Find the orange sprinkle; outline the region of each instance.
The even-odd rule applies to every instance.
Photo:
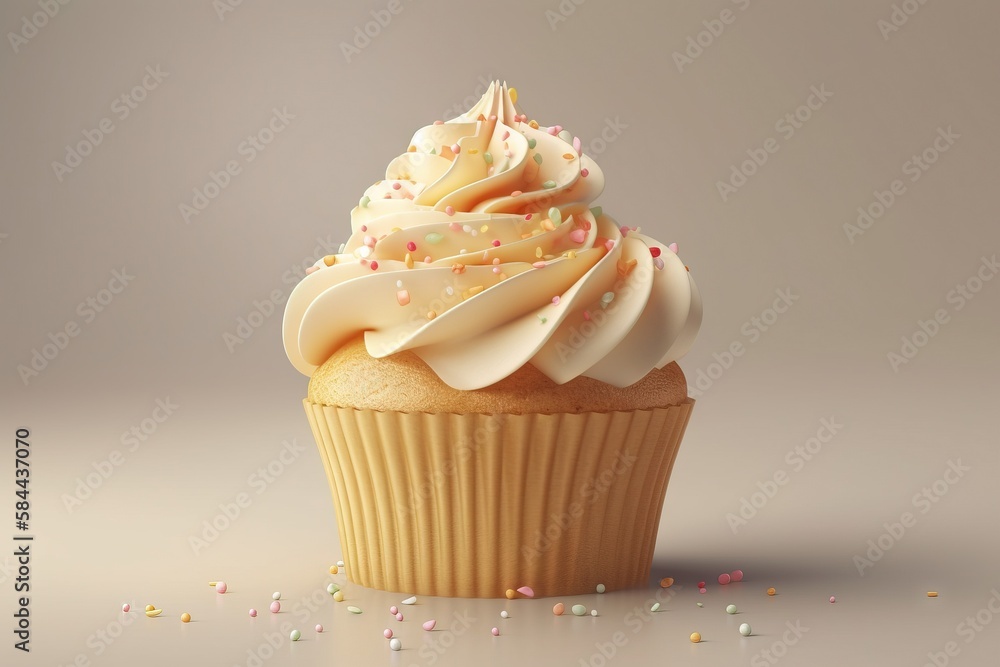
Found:
[[[467,299],[480,293],[484,290],[484,285],[478,285],[469,288],[463,292],[463,299]]]
[[[566,153],[561,156],[565,159],[570,160],[571,160],[575,158],[575,156],[569,153]]]
[[[769,596],[773,596],[776,595],[776,591],[775,588],[772,587],[767,589],[767,593]]]
[[[461,274],[465,272],[465,265],[460,263],[454,263],[451,268],[452,272],[456,274]]]
[[[535,120],[531,120],[528,124],[532,129],[537,129],[539,128],[539,124]]]
[[[416,146],[411,144],[411,145],[408,146],[407,152],[416,152]]]
[[[435,311],[431,310],[429,310],[426,316],[428,320],[433,320],[437,315]]]
[[[336,255],[326,255],[323,259],[325,266],[333,266],[336,262]]]
[[[553,231],[555,228],[554,223],[550,219],[546,219],[542,221],[541,226],[547,231]]]
[[[505,593],[506,598],[512,600],[516,595],[515,591],[512,589],[507,589]]]
[[[660,580],[659,585],[663,588],[668,588],[673,585],[674,579],[670,577],[665,577]]]
[[[934,591],[928,591],[927,593],[927,597],[931,597],[934,598],[938,597],[938,592]]]

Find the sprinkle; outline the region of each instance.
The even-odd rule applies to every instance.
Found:
[[[469,152],[469,154],[478,154],[478,149],[471,149],[467,152]]]
[[[532,120],[528,122],[529,126],[533,129],[539,129],[539,125],[536,120]]]
[[[331,254],[324,256],[323,261],[326,266],[333,266],[336,262],[336,256]]]
[[[249,616],[254,619],[257,615],[257,613],[258,613],[256,609],[251,608],[250,610],[249,608]]]
[[[452,272],[456,274],[460,274],[464,273],[465,269],[465,265],[460,263],[454,263],[451,268]]]
[[[431,245],[435,245],[439,243],[443,240],[443,235],[435,232],[431,232],[425,235],[424,240]]]
[[[591,610],[591,616],[593,617],[597,617],[598,615],[598,613],[596,609],[592,609],[594,610]]]
[[[551,207],[548,211],[548,215],[550,220],[557,226],[562,223],[561,211],[556,207]]]
[[[660,580],[659,584],[661,588],[668,588],[673,585],[674,579],[670,577],[665,577]]]
[[[575,259],[577,255],[575,250],[570,250],[566,253],[566,257],[569,259]]]
[[[342,602],[344,599],[344,594],[342,590],[338,590],[333,593],[333,599],[337,602]]]
[[[445,207],[445,211],[446,215],[450,216],[454,215],[455,211],[455,209],[450,205],[449,205]]]
[[[401,612],[397,612],[395,616],[395,619],[400,622],[403,621],[403,615]]]
[[[413,241],[409,241],[406,245],[407,250],[412,252],[416,250],[416,245]]]
[[[361,208],[366,208],[370,202],[370,197],[366,195],[360,199],[359,204]]]
[[[319,270],[319,267],[313,266],[306,269],[306,275],[309,275]]]
[[[523,192],[519,190],[515,190],[511,192],[510,196],[513,197],[517,197],[523,194]]]
[[[586,614],[587,610],[585,606],[581,604],[573,605],[572,610],[573,614],[577,616],[582,616]]]
[[[938,597],[938,592],[934,591],[929,591],[925,594],[930,598],[934,598]]]
[[[315,627],[315,631],[318,633],[323,633],[324,629],[322,625],[321,624],[317,624]]]
[[[389,642],[389,646],[391,650],[396,651],[400,651],[402,647],[401,639],[396,638],[392,638]]]
[[[532,588],[528,586],[522,586],[517,589],[517,592],[529,598],[534,598],[534,592]]]
[[[551,220],[551,219],[546,218],[539,224],[543,229],[547,231],[551,231],[555,229],[555,226]]]
[[[835,603],[836,601],[836,600],[835,596],[831,596],[829,599],[830,604],[831,603]]]
[[[501,137],[502,140],[506,141],[510,136],[510,132],[506,130],[505,130],[502,136]]]
[[[601,298],[601,302],[606,305],[611,303],[615,299],[615,294],[609,291],[603,294]]]
[[[560,297],[558,295],[553,297],[551,301],[553,305],[558,305],[560,301]],[[603,590],[599,591],[597,592],[603,592]]]
[[[281,595],[280,592],[274,592],[272,595],[272,599],[275,600],[279,600],[281,599]]]
[[[549,189],[554,188],[556,184],[554,180],[548,180],[544,182],[540,185],[545,189]]]
[[[393,631],[391,629],[387,628],[383,631],[383,636],[387,639],[391,639],[393,635]]]
[[[632,259],[627,261],[622,260],[618,260],[617,265],[617,271],[620,276],[624,278],[628,276],[628,275],[637,264],[637,259]]]
[[[731,581],[731,575],[727,573],[723,573],[718,576],[718,583],[721,585],[728,585]]]
[[[501,618],[505,619],[509,618],[509,614],[506,610],[502,610],[500,613]]]
[[[532,264],[533,268],[540,269],[545,268],[546,264],[544,261],[538,261],[540,262],[535,262]]]
[[[525,215],[524,219],[525,221],[529,221],[532,219],[533,215],[534,214],[529,213]]]
[[[731,604],[726,607],[726,613],[729,614],[736,614],[738,610],[735,604]]]
[[[734,582],[739,582],[743,580],[744,574],[742,570],[735,570],[730,573],[731,579]]]
[[[554,137],[557,133],[558,131],[555,125],[547,128],[546,132]]]
[[[541,153],[535,153],[533,157],[534,161],[539,165],[541,165],[543,161],[543,158]]]
[[[432,631],[436,625],[436,620],[431,619],[427,621],[422,624],[422,628],[426,631]]]
[[[596,206],[589,209],[594,218],[599,218],[603,213],[603,208],[600,206]]]
[[[567,160],[571,160],[575,158],[574,154],[568,153],[563,153],[562,157]]]
[[[500,631],[497,627],[493,627],[491,630],[492,635],[495,637],[500,635]]]
[[[529,138],[527,144],[528,142],[528,148],[530,149],[534,149],[537,143],[537,140],[533,138]]]
[[[543,316],[539,315],[538,316],[541,324],[543,324],[547,323],[547,318]]]
[[[767,594],[768,596],[772,596],[776,595],[776,589],[772,587],[767,589]]]
[[[374,260],[370,262],[370,267],[373,271],[378,269],[378,262]]]
[[[363,245],[370,247],[374,247],[376,244],[376,239],[368,234],[363,237]]]
[[[492,154],[488,151],[487,151],[483,153],[483,157],[486,164],[492,164],[493,162],[493,158]]]
[[[650,612],[655,612],[659,611],[661,606],[659,602],[655,602],[650,608]]]
[[[516,592],[512,589],[506,589],[505,594],[506,598],[511,600],[515,598],[516,596]]]
[[[571,143],[572,139],[572,135],[568,131],[564,130],[560,130],[558,133],[558,137],[567,143]],[[560,126],[556,126],[557,128]]]
[[[301,638],[301,633],[298,629],[293,629],[290,633],[290,637],[291,641],[299,641]]]
[[[605,585],[603,584],[598,584],[596,588],[596,592],[600,594],[601,594],[605,593],[606,589]]]
[[[489,230],[489,226],[485,224],[483,225],[482,225],[479,231],[484,233]]]
[[[410,296],[408,291],[404,289],[405,290],[398,290],[396,294],[397,301],[400,306],[407,306],[410,302]]]
[[[484,290],[484,285],[478,285],[469,288],[463,292],[463,299],[467,299],[480,293]]]
[[[130,606],[128,603],[126,603],[122,605],[122,611],[127,613],[128,612],[129,612],[131,607]]]
[[[706,594],[707,592],[707,588],[701,587],[703,588],[699,588],[699,593],[702,594]]]
[[[440,120],[435,120],[433,124],[436,125],[443,125],[444,123],[444,121]]]
[[[495,238],[492,242],[493,247],[499,247],[501,244],[500,240],[496,239]]]
[[[589,174],[589,170],[585,168],[583,169],[581,169],[581,177],[582,177],[586,178]]]
[[[571,240],[576,243],[583,243],[586,238],[586,232],[582,229],[576,229],[569,234]]]
[[[615,246],[615,241],[611,239],[606,239],[604,243],[605,248],[609,251],[613,250]]]
[[[581,141],[578,137],[574,136],[572,142],[573,148],[578,154],[582,154],[582,146]]]
[[[429,320],[434,320],[436,316],[436,312],[432,310],[431,310],[427,312],[426,318]]]
[[[739,630],[740,634],[745,637],[751,635],[752,631],[751,627],[748,623],[744,623],[740,625]]]
[[[661,252],[660,248],[656,246],[653,246],[649,248],[649,249],[651,256],[655,258],[660,256]]]
[[[700,633],[696,632],[694,632],[689,636],[691,643],[697,643],[701,642],[702,637],[701,637]]]
[[[416,596],[411,596],[401,601],[402,604],[407,605],[411,605],[416,604],[417,600]]]
[[[398,607],[395,606],[395,605],[391,605],[389,609],[389,613],[392,615],[399,613]]]
[[[412,257],[409,252],[405,254],[404,261],[405,265],[408,269],[412,269],[414,263]]]
[[[407,151],[408,152],[416,152],[416,146],[412,144],[408,146]]]
[[[228,589],[227,584],[223,581],[218,581],[215,586],[217,593],[222,594],[226,593]]]
[[[697,603],[696,603],[699,608],[703,608],[704,607],[703,603],[699,602]]]
[[[451,151],[457,155],[461,152],[461,148],[458,143],[456,143],[451,146]]]
[[[678,244],[676,243],[672,243],[668,245],[668,249],[670,249],[675,255],[678,251]]]
[[[334,583],[330,583],[327,588],[327,592],[332,595],[338,591],[341,590],[339,586],[338,585]]]
[[[275,600],[270,604],[269,609],[271,613],[275,614],[280,611],[281,606],[279,601]]]
[[[510,100],[512,104],[516,104],[518,97],[518,93],[515,87],[508,88],[508,93]]]
[[[662,270],[664,267],[664,262],[662,258],[660,257],[656,257],[653,261],[654,265],[657,270]]]
[[[361,614],[362,610],[358,607],[354,606],[347,606],[347,611],[353,614]]]
[[[191,619],[191,618],[190,614],[185,612],[181,614],[180,619],[183,623],[189,623]]]
[[[392,186],[392,187],[394,190],[398,190],[401,188],[401,184],[398,182],[394,182]]]
[[[588,321],[592,318],[591,317],[589,310],[584,310],[583,315],[584,320]]]
[[[541,258],[543,254],[542,248],[540,247],[536,247],[535,254],[536,258]]]

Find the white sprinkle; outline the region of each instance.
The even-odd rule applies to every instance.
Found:
[[[405,605],[412,605],[416,603],[417,602],[417,598],[416,596],[412,596],[402,600],[402,602],[401,603]]]

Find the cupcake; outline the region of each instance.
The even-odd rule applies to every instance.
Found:
[[[599,582],[609,591],[647,583],[666,486],[693,404],[676,360],[690,348],[701,322],[701,303],[695,284],[676,250],[614,220],[593,203],[605,185],[601,170],[562,126],[541,126],[518,109],[516,90],[496,81],[469,113],[418,129],[405,152],[390,162],[384,179],[368,188],[351,214],[352,234],[337,254],[320,259],[289,296],[283,323],[284,347],[293,366],[310,378],[304,405],[330,482],[348,579],[378,589],[439,596],[498,597],[525,584],[542,596],[590,593]]]

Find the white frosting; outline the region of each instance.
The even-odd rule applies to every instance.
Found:
[[[683,355],[691,346],[701,322],[701,300],[690,273],[672,250],[635,230],[622,231],[610,217],[590,205],[604,188],[603,175],[595,162],[579,150],[580,143],[558,126],[533,128],[515,105],[512,90],[496,81],[473,109],[453,120],[424,127],[415,134],[408,151],[388,164],[386,179],[373,184],[351,214],[353,233],[330,267],[325,260],[292,291],[285,309],[283,335],[286,352],[294,366],[308,376],[349,339],[363,332],[369,353],[378,358],[408,349],[424,360],[448,386],[468,390],[489,386],[530,363],[560,384],[582,374],[622,388]]]

